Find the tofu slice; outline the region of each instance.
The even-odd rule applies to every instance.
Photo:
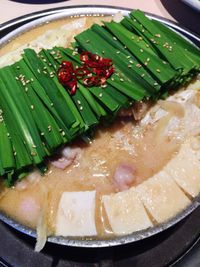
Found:
[[[131,189],[121,192],[115,194],[107,195],[103,196],[102,199],[108,218],[111,227],[114,233],[119,235],[123,234],[127,234],[153,226],[147,214],[141,201],[140,201],[134,188]]]
[[[81,191],[79,192],[64,192],[61,197],[59,204],[57,215],[56,226],[56,235],[65,236],[92,236],[97,234],[95,222],[95,195],[96,191]]]
[[[191,201],[189,199],[178,186],[172,178],[166,172],[162,171],[150,178],[146,181],[136,187],[136,190],[141,200],[153,218],[159,223],[166,221],[175,215],[182,210],[188,205],[189,205]]]
[[[192,138],[183,143],[183,144],[178,154],[168,163],[164,169],[176,182],[183,190],[193,197],[195,197],[199,194],[200,190],[200,140],[196,138]]]

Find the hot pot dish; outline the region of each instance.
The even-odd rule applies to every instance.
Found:
[[[158,225],[174,217],[192,203],[193,199],[199,195],[200,189],[200,84],[199,76],[200,68],[199,50],[185,39],[159,22],[146,17],[141,11],[137,10],[124,17],[118,14],[113,18],[82,17],[55,21],[32,30],[20,36],[1,48],[0,53],[0,192],[0,211],[22,224],[36,230],[38,238],[35,250],[41,250],[48,236],[55,236],[108,239],[114,236],[121,236]]]

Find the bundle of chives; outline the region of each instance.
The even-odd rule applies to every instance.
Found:
[[[176,73],[169,65],[170,64],[165,64],[157,55],[151,52],[152,53],[149,52],[147,48],[141,47],[140,42],[135,42],[132,38],[132,33],[121,25],[115,22],[111,22],[109,23],[105,23],[106,28],[108,28],[130,51],[140,62],[140,64],[146,68],[156,79],[161,85],[162,85],[168,82],[175,77]]]
[[[34,89],[36,86],[34,79],[31,83],[27,83],[26,84],[28,71],[25,63],[22,59],[21,61],[17,63],[17,67],[15,64],[14,67],[16,77],[19,77],[20,73],[27,73],[25,74],[24,74],[20,84],[21,86],[21,91],[25,92],[24,96],[27,103],[29,107],[29,111],[32,115],[34,120],[35,121],[42,140],[45,145],[46,150],[47,154],[51,154],[51,153],[58,145],[62,144],[65,140],[65,139],[60,133],[60,127],[55,120],[40,98],[39,98]],[[37,119],[40,118],[39,120]]]
[[[110,98],[109,94],[106,92],[110,90],[104,90],[104,88],[100,87],[85,88],[83,84],[82,85],[80,81],[78,81],[78,87],[82,89],[80,90],[82,94],[86,94],[91,97],[90,98],[90,102],[96,103],[96,107],[95,109],[98,115],[98,117],[105,116],[106,116],[106,112],[105,109],[111,112],[112,112],[116,111],[119,107],[118,103],[111,97]],[[62,60],[73,61],[74,65],[79,67],[81,63],[79,59],[73,55],[73,51],[70,51],[70,49],[56,48],[54,49],[59,52],[62,56]],[[94,105],[93,103],[91,107]],[[98,112],[97,110],[96,108],[98,108]],[[60,60],[59,63],[61,63]],[[72,98],[74,97],[73,95]]]
[[[0,76],[5,86],[1,86],[1,96],[4,101],[1,101],[3,109],[10,109],[10,110],[15,118],[16,123],[21,133],[21,137],[26,146],[27,149],[32,158],[32,162],[35,164],[42,163],[45,153],[36,124],[31,114],[28,106],[24,98],[25,91],[21,90],[14,74],[11,67],[6,67],[0,71]],[[15,90],[12,90],[14,86]]]
[[[145,80],[154,88],[157,90],[155,91],[159,91],[160,87],[158,83],[154,83],[156,82],[151,75],[150,77],[149,73],[146,70],[140,63],[137,59],[137,58],[132,55],[128,50],[126,46],[125,46],[113,35],[104,28],[97,24],[94,24],[91,28],[92,30],[98,34],[104,39],[108,42],[109,42],[111,46],[116,48],[119,53],[120,50],[120,53],[124,53],[130,64],[127,66],[133,70]],[[134,38],[133,34],[131,38]],[[133,61],[134,63],[134,64],[132,63]]]
[[[76,118],[73,113],[72,110],[74,109],[74,105],[71,99],[66,93],[64,89],[59,83],[56,85],[53,80],[49,76],[45,66],[43,60],[39,60],[36,53],[32,50],[27,48],[24,52],[23,59],[24,57],[25,62],[32,72],[35,77],[42,86],[50,99],[54,106],[56,106],[56,109],[59,114],[59,115],[68,128],[74,127],[73,126],[73,124],[76,123]],[[67,111],[66,113],[66,106],[68,106]]]
[[[7,127],[5,123],[2,108],[0,110],[0,160],[0,174],[1,176],[8,172],[14,168],[15,168],[15,162],[12,144],[10,138]],[[6,150],[6,154],[5,152]]]
[[[179,72],[177,77],[174,82],[174,86],[181,84],[190,80],[197,72],[196,70],[199,68],[199,57],[195,55],[198,54],[198,50],[194,46],[192,49],[192,53],[185,50],[186,47],[189,47],[189,51],[192,46],[179,35],[178,37],[174,37],[178,35],[161,24],[161,23],[153,21],[149,19],[145,16],[143,12],[138,10],[130,13],[130,18],[126,18],[121,22],[126,28],[129,23],[129,30],[132,26],[132,30],[137,32],[140,37],[145,39],[146,41],[151,47],[164,61],[169,63],[173,68]]]
[[[132,71],[132,65],[130,65],[135,63],[129,61],[127,57],[114,48],[97,34],[90,29],[88,29],[82,33],[75,37],[75,38],[82,50],[87,50],[97,54],[104,57],[111,57],[114,63],[116,71],[112,76],[115,81],[120,84],[121,91],[126,95],[128,90],[128,96],[134,99],[136,94],[136,100],[142,100],[145,96],[149,96],[149,93],[153,88],[149,86],[147,82],[139,76],[136,72]]]
[[[84,131],[91,127],[96,125],[98,122],[98,121],[95,114],[91,108],[91,107],[85,98],[81,90],[78,90],[75,95],[72,95],[71,98],[77,109],[78,110],[82,120],[83,120],[84,124]],[[53,65],[57,66],[57,64],[59,61],[59,59],[65,60],[69,60],[59,49],[56,49],[48,51],[48,53],[43,53],[44,58],[48,59],[49,58],[53,64]],[[55,78],[55,82],[58,82],[57,77]]]

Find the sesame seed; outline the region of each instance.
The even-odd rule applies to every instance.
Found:
[[[35,151],[34,153],[32,150],[31,155],[32,156],[36,156],[37,155]]]
[[[43,136],[44,136],[44,132],[41,132],[40,135]]]
[[[133,36],[130,38],[133,40],[136,38]]]
[[[132,66],[130,65],[128,65],[128,68],[132,68]]]
[[[80,106],[80,110],[83,110],[83,106]]]
[[[63,130],[62,132],[62,136],[65,136],[65,132]]]
[[[89,43],[90,41],[91,40],[86,40],[86,43]]]
[[[30,79],[32,83],[34,80],[33,78]]]
[[[113,40],[117,40],[117,39],[114,35]]]
[[[34,105],[32,105],[30,106],[32,110],[34,109]]]
[[[16,76],[15,79],[18,80],[20,79]]]
[[[53,106],[55,105],[51,102],[51,104],[49,105]]]
[[[10,137],[10,135],[11,134],[7,133],[7,137]]]
[[[77,102],[80,106],[81,102],[80,99],[79,101],[78,99]]]
[[[138,63],[137,65],[136,63],[136,67],[140,68],[142,65]]]
[[[160,38],[162,36],[159,34],[155,34],[155,38],[156,37]]]
[[[121,52],[119,51],[115,52],[118,54]]]
[[[114,81],[114,79],[115,78],[111,77],[111,80]]]
[[[100,99],[103,95],[101,92],[99,95]]]
[[[123,78],[119,78],[121,79],[119,80],[123,82],[125,80]]]
[[[140,49],[140,52],[143,52],[143,49]]]
[[[150,58],[146,58],[148,59],[145,61],[149,62],[150,60]]]
[[[25,87],[25,92],[28,92],[28,87]]]
[[[40,73],[41,73],[40,69],[37,69],[37,72]]]
[[[144,65],[147,66],[148,64],[148,62],[144,62]]]
[[[142,75],[141,73],[141,77],[144,77],[145,76],[144,72]]]
[[[13,154],[15,157],[17,154],[17,152],[15,150]]]
[[[19,70],[20,68],[20,66],[15,67]]]
[[[155,81],[154,86],[157,86],[159,84],[156,82]]]
[[[128,59],[132,56],[128,56],[126,58]]]
[[[129,63],[133,64],[134,63],[131,59],[129,62]]]
[[[157,72],[160,73],[160,69],[156,69]]]
[[[32,145],[32,148],[36,148],[36,145]]]

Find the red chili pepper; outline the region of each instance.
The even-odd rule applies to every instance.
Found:
[[[61,84],[65,87],[67,87],[72,95],[75,94],[77,86],[76,76],[74,70],[74,68],[72,62],[64,61],[63,61],[59,70],[58,71],[58,79]]]
[[[71,94],[75,94],[77,87],[77,79],[82,80],[84,85],[88,87],[97,86],[99,86],[105,84],[107,79],[114,73],[115,69],[114,69],[112,60],[108,58],[104,58],[96,54],[93,54],[87,51],[85,51],[81,53],[80,57],[81,63],[82,61],[82,66],[76,69],[75,70],[71,62],[67,61],[63,61],[59,70],[58,71],[58,78],[61,84],[66,87],[70,90]]]

